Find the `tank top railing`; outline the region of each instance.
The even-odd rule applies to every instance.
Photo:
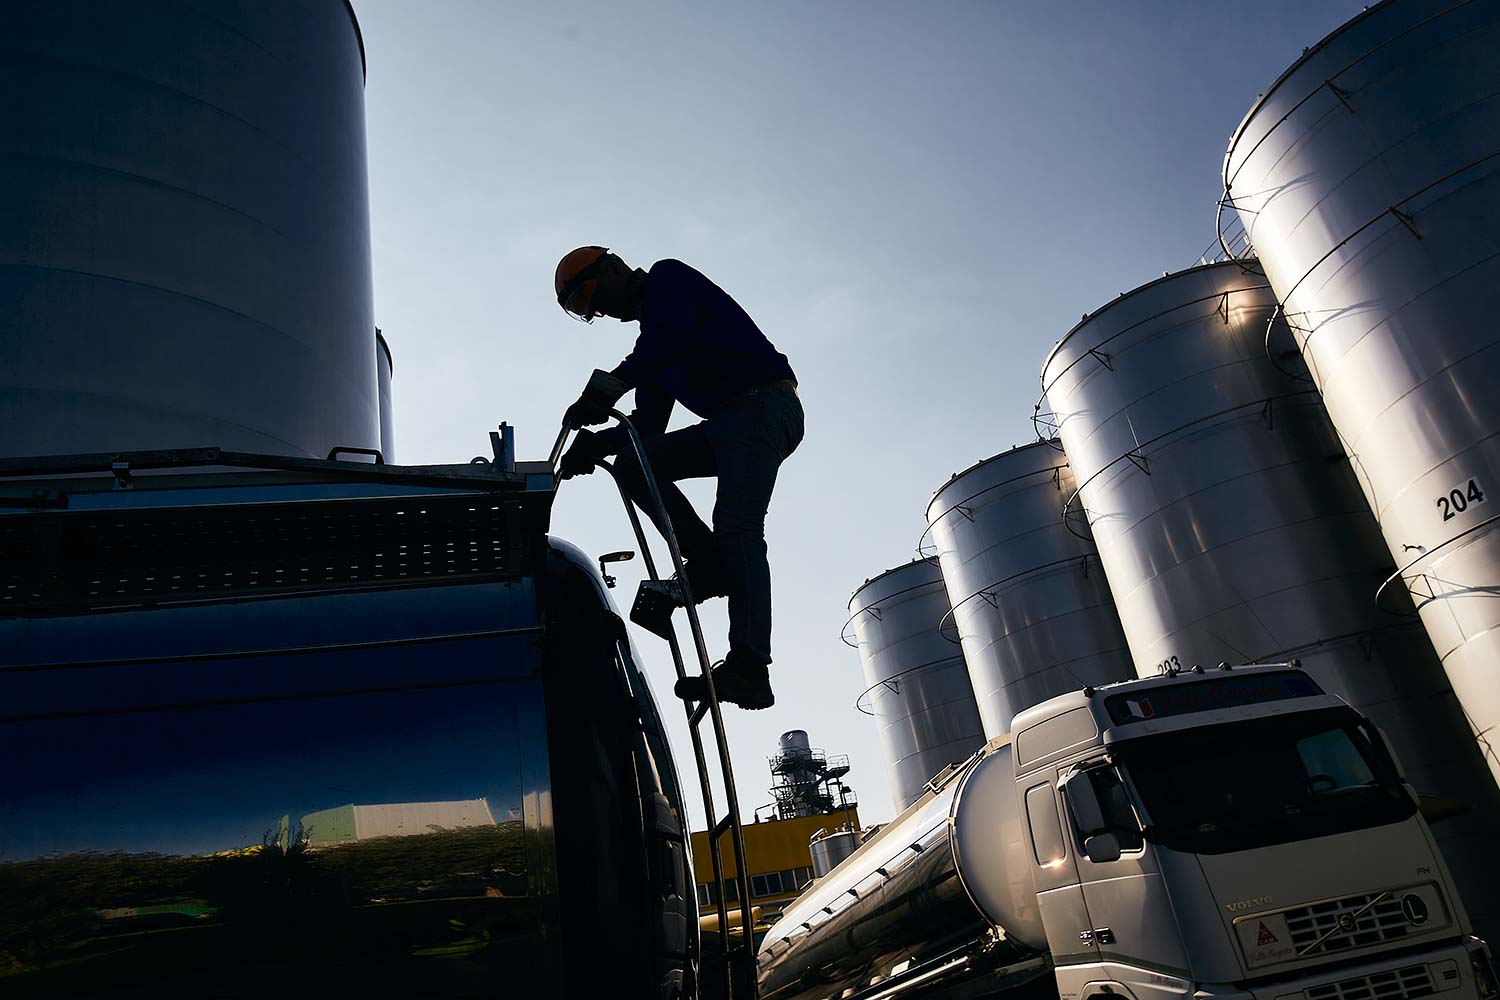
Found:
[[[696,705],[684,702],[708,829],[707,839],[714,882],[720,953],[700,962],[700,978],[707,974],[709,963],[720,963],[726,997],[732,1000],[755,1000],[757,990],[754,931],[747,861],[737,795],[721,709],[712,683],[711,664],[699,617],[683,569],[681,552],[640,435],[626,415],[614,408],[609,413],[626,430],[656,511],[672,564],[682,592],[694,646],[708,696]],[[608,472],[615,482],[638,543],[649,580],[661,581],[643,525],[612,464],[602,461],[597,464]],[[726,813],[721,819],[715,810],[710,771],[700,726],[705,719],[710,720],[726,799]],[[725,834],[730,834],[740,917],[740,943],[734,945],[728,913],[728,884],[725,876],[721,842]],[[678,680],[688,676],[680,643],[673,628],[667,640]],[[550,464],[556,469],[568,439],[569,427],[563,426],[549,457]]]

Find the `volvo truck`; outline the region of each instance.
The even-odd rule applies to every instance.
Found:
[[[1414,791],[1382,732],[1292,664],[1182,671],[1064,694],[1017,714],[1010,733],[931,782],[925,795],[791,905],[762,942],[758,962],[762,1000],[867,1000],[913,996],[950,1000],[1006,994],[1131,1000],[1382,1000],[1436,995],[1491,1000],[1497,990],[1487,946],[1475,937]]]
[[[669,1000],[696,995],[697,926],[681,790],[656,705],[600,572],[579,549],[547,532],[554,485],[550,464],[502,460],[457,466],[400,466],[191,450],[0,461],[0,994],[8,998],[309,995],[398,997],[623,996]]]

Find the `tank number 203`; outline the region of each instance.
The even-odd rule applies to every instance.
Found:
[[[1451,490],[1447,495],[1436,497],[1436,505],[1442,512],[1443,521],[1447,521],[1464,512],[1473,504],[1483,503],[1487,496],[1478,485],[1476,479],[1470,479],[1465,487],[1458,487]]]

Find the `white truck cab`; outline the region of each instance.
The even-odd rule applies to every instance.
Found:
[[[1289,665],[1202,669],[1071,692],[1024,711],[1012,722],[1015,789],[1041,919],[1062,1000],[1254,997],[1258,1000],[1399,1000],[1430,995],[1493,998],[1497,992],[1488,949],[1471,931],[1465,911],[1411,789],[1380,730],[1338,698],[1324,692],[1293,663]]]

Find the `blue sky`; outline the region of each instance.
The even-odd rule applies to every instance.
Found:
[[[1033,437],[1029,420],[1044,354],[1085,312],[1146,281],[1193,264],[1211,239],[1227,138],[1258,95],[1306,48],[1360,10],[1359,2],[950,2],[566,3],[354,0],[368,55],[367,111],[377,318],[393,350],[399,461],[460,461],[487,451],[486,432],[502,419],[516,425],[521,458],[544,458],[564,410],[594,367],[610,368],[628,351],[637,328],[605,319],[587,328],[563,317],[550,290],[556,260],[575,245],[605,244],[637,266],[673,256],[698,267],[740,301],[796,368],[807,413],[807,440],[783,468],[768,521],[775,599],[775,709],[729,714],[743,812],[769,800],[766,760],[782,730],[807,728],[814,744],[849,756],[867,822],[893,814],[872,721],[853,707],[863,688],[857,654],[838,640],[850,593],[867,577],[912,558],[929,495],[955,471]],[[610,482],[600,476],[566,483],[555,507],[553,530],[594,552],[636,547]],[[658,694],[669,698],[671,665],[661,642],[637,636]],[[727,624],[719,601],[704,612],[712,652],[722,655]],[[691,760],[676,704],[665,704],[682,768]],[[629,605],[640,562],[621,566],[618,602]],[[711,508],[712,484],[689,484],[702,511]]]

